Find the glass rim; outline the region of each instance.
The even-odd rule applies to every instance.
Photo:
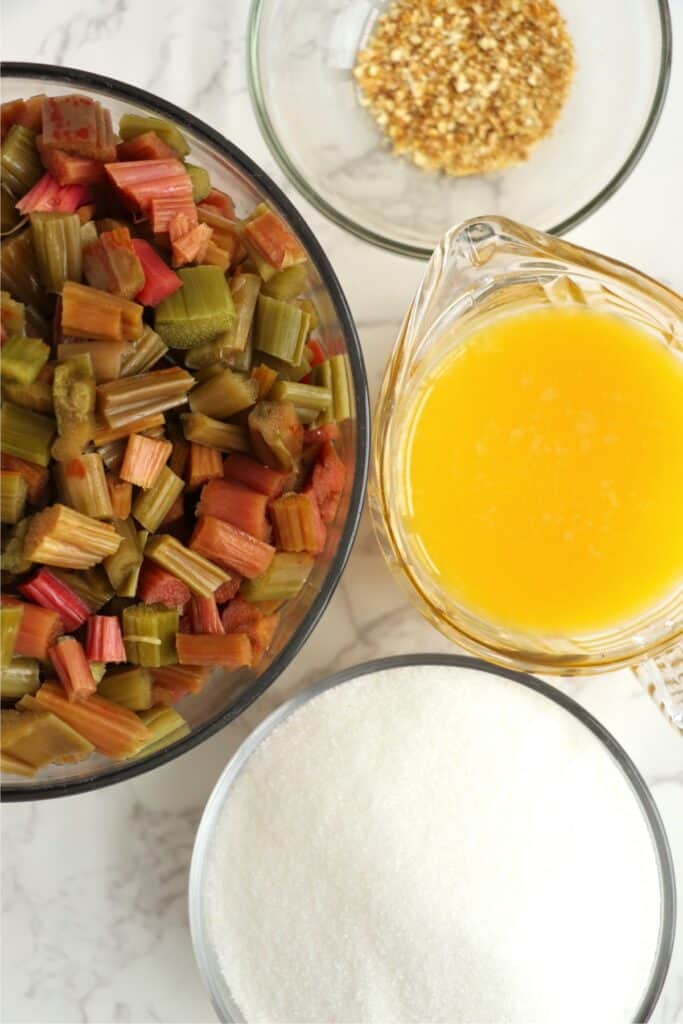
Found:
[[[168,747],[138,762],[117,762],[118,767],[102,775],[76,780],[65,779],[0,787],[0,799],[5,802],[33,801],[84,793],[127,780],[174,760],[217,732],[236,718],[270,687],[298,653],[320,619],[340,580],[352,548],[360,521],[367,484],[370,444],[370,419],[368,385],[361,345],[349,305],[328,257],[302,215],[274,181],[245,153],[208,124],[174,104],[138,87],[86,70],[29,62],[1,61],[0,79],[41,79],[57,84],[98,90],[146,108],[186,128],[235,165],[255,187],[278,206],[304,244],[329,296],[346,343],[354,386],[355,410],[355,467],[347,514],[325,579],[299,625],[267,668],[232,706],[214,715],[192,732]]]
[[[281,723],[302,706],[326,691],[371,673],[409,666],[441,666],[466,668],[505,678],[517,683],[560,706],[591,732],[607,751],[629,785],[641,810],[652,841],[659,879],[660,899],[660,923],[657,947],[650,976],[634,1020],[646,1022],[651,1017],[663,988],[672,958],[676,927],[676,886],[673,860],[666,831],[659,811],[645,780],[624,748],[606,727],[579,703],[550,684],[529,674],[502,667],[465,655],[434,654],[398,655],[364,662],[328,676],[292,697],[268,715],[241,743],[221,773],[207,801],[196,833],[189,874],[188,899],[191,938],[196,961],[206,990],[219,1020],[228,1024],[243,1020],[236,1005],[226,1008],[209,967],[207,953],[209,946],[203,903],[203,875],[218,816],[239,776],[258,747]]]
[[[264,92],[258,50],[263,10],[268,0],[252,0],[248,21],[247,70],[249,93],[259,126],[272,155],[289,179],[307,200],[334,223],[365,241],[396,254],[428,261],[433,249],[411,244],[366,228],[358,221],[348,216],[322,196],[294,163],[279,137],[269,113]],[[597,193],[573,213],[551,227],[538,229],[552,235],[562,235],[580,224],[600,208],[627,180],[644,154],[660,119],[669,87],[672,65],[673,37],[670,9],[667,0],[654,0],[658,12],[661,37],[659,69],[656,86],[648,115],[632,149],[620,167]]]

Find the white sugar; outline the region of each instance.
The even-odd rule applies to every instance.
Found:
[[[448,667],[406,667],[366,676],[322,694],[289,716],[253,754],[224,807],[212,847],[205,895],[211,937],[233,997],[248,1022],[425,1022],[617,1022],[633,1020],[653,965],[659,925],[659,879],[652,844],[641,812],[623,775],[599,742],[572,715],[527,688],[488,673]]]

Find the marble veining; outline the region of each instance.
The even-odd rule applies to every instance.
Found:
[[[365,514],[351,559],[337,592],[303,651],[276,684],[236,722],[195,750],[155,772],[101,792],[43,803],[5,806],[2,811],[2,1018],[7,1022],[210,1022],[215,1019],[194,965],[187,922],[186,888],[193,837],[203,806],[226,761],[249,731],[288,696],[332,671],[371,658],[404,652],[451,651],[453,647],[416,614],[384,564]],[[130,81],[185,107],[227,135],[261,165],[291,197],[329,253],[356,318],[364,348],[372,396],[376,397],[384,363],[422,272],[422,264],[386,253],[357,241],[320,216],[288,183],[260,137],[248,97],[245,54],[248,0],[196,0],[191,4],[160,0],[4,0],[3,57],[78,66]],[[683,221],[680,169],[683,164],[683,64],[675,63],[668,104],[649,151],[620,192],[569,237],[576,242],[619,256],[683,292],[683,268],[677,231]],[[565,680],[558,685],[593,712],[622,742],[649,783],[666,824],[681,885],[683,877],[683,747],[628,671],[597,679]],[[655,1024],[683,1024],[683,931],[681,927],[667,984],[653,1018]],[[683,35],[683,0],[671,0],[675,34]]]

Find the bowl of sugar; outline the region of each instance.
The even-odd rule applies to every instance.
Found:
[[[658,810],[638,771],[614,738],[576,702],[535,678],[464,657],[417,655],[366,663],[324,680],[279,708],[248,737],[225,770],[208,802],[197,835],[190,877],[190,918],[196,958],[217,1013],[222,1021],[491,1022],[647,1021],[661,992],[671,956],[675,925],[675,885],[670,851]]]

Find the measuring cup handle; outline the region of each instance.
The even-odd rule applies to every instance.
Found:
[[[657,656],[649,659],[636,666],[634,671],[638,679],[672,724],[683,733],[683,643],[678,643]]]

